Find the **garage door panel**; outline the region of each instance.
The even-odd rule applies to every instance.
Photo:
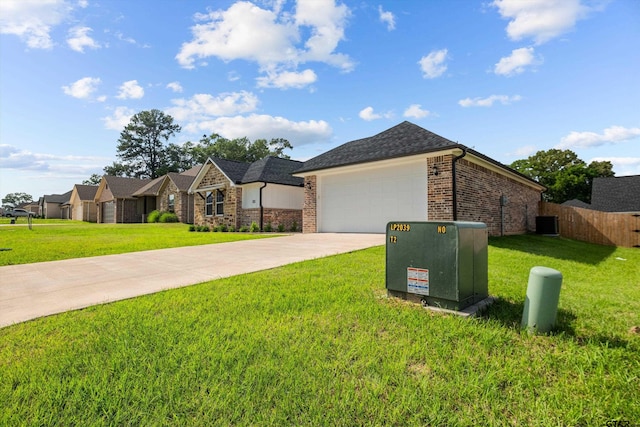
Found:
[[[426,161],[413,164],[375,169],[366,171],[347,173],[321,177],[319,189],[318,227],[320,232],[369,232],[384,233],[387,222],[395,220],[427,220],[427,180]]]

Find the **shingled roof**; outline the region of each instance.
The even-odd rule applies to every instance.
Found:
[[[640,212],[640,175],[602,178],[595,178],[593,182],[591,201],[591,208],[597,210],[605,212]]]
[[[114,198],[133,198],[134,193],[151,182],[153,180],[147,179],[143,179],[122,177],[105,175],[104,179]]]
[[[93,200],[97,191],[98,187],[99,186],[89,185],[76,184],[75,186],[79,200]]]
[[[348,142],[309,160],[300,168],[295,172],[298,173],[369,162],[437,151],[449,148],[467,148],[429,131],[408,121],[405,121],[376,135],[369,137]]]
[[[283,185],[302,186],[304,181],[302,178],[292,176],[292,173],[303,165],[302,162],[270,156],[252,163],[235,161],[218,158],[209,158],[234,184],[247,184],[257,182],[264,182]]]
[[[209,158],[231,181],[236,184],[240,184],[243,177],[250,165],[250,163],[224,159],[215,157]]]
[[[303,162],[296,161],[288,159],[284,159],[270,156],[252,163],[250,165],[243,177],[240,183],[245,184],[256,182],[261,182],[297,186],[302,186],[304,182],[303,178],[291,176],[293,172],[302,167]]]

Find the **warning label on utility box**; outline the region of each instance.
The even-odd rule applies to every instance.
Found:
[[[407,292],[422,295],[429,296],[429,270],[420,268],[408,267],[407,270]]]

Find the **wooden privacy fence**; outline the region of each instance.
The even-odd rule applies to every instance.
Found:
[[[628,213],[610,213],[575,207],[565,206],[547,202],[540,202],[539,216],[557,216],[560,235],[567,238],[603,245],[612,245],[626,247],[640,247],[640,215]]]

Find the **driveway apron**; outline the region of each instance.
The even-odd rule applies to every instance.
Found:
[[[0,328],[44,316],[106,303],[236,275],[268,269],[296,262],[338,254],[384,244],[385,234],[351,234],[320,233],[316,234],[296,234],[287,236],[210,245],[185,247],[21,265],[0,267]]]

